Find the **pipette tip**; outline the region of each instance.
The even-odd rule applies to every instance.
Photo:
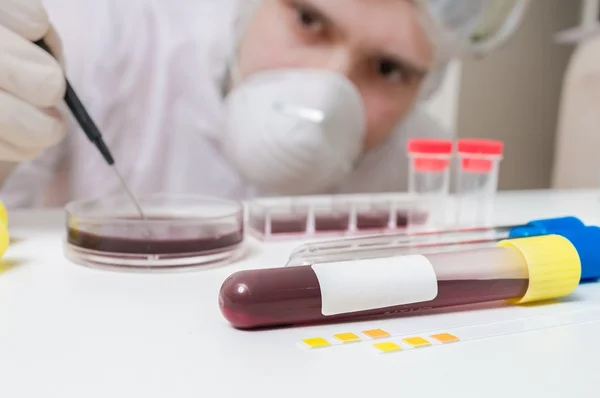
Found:
[[[147,219],[142,209],[125,180],[122,176],[117,167],[113,164],[112,167],[120,181],[122,186],[126,192],[129,197],[131,201],[134,205],[141,219],[147,221]]]

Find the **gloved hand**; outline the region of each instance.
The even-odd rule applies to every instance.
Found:
[[[46,149],[60,142],[66,134],[66,126],[62,113],[58,108],[62,106],[65,89],[65,79],[60,61],[62,55],[61,42],[51,25],[41,0],[0,0],[0,161],[16,162],[33,159]],[[56,59],[31,42],[42,38],[48,43]]]

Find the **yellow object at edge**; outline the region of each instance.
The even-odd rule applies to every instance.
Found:
[[[2,202],[0,202],[0,221],[7,229],[8,227],[8,213],[6,208]]]
[[[7,211],[4,205],[0,201],[0,259],[4,255],[10,243],[10,240],[8,228],[8,216]]]
[[[581,262],[577,250],[568,239],[558,235],[540,236],[500,241],[497,246],[516,249],[523,257],[527,265],[529,273],[529,287],[524,297],[512,301],[515,305],[559,298],[570,295],[578,286],[581,278]]]

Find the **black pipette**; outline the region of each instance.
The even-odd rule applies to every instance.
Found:
[[[78,122],[84,132],[89,139],[97,148],[110,167],[111,166],[121,183],[127,194],[135,206],[141,218],[145,219],[142,209],[126,182],[117,168],[113,157],[109,149],[105,143],[100,132],[82,103],[70,84],[69,80],[65,77],[66,83],[65,102]],[[35,44],[50,54],[53,55],[50,49],[43,39],[34,42]]]

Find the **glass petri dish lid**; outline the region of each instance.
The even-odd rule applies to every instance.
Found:
[[[126,196],[118,196],[70,202],[66,207],[67,217],[65,251],[67,258],[76,263],[87,266],[129,270],[167,270],[220,265],[233,261],[240,254],[244,241],[244,208],[241,202],[203,196],[167,194],[138,195],[138,200],[146,216],[144,221]]]

